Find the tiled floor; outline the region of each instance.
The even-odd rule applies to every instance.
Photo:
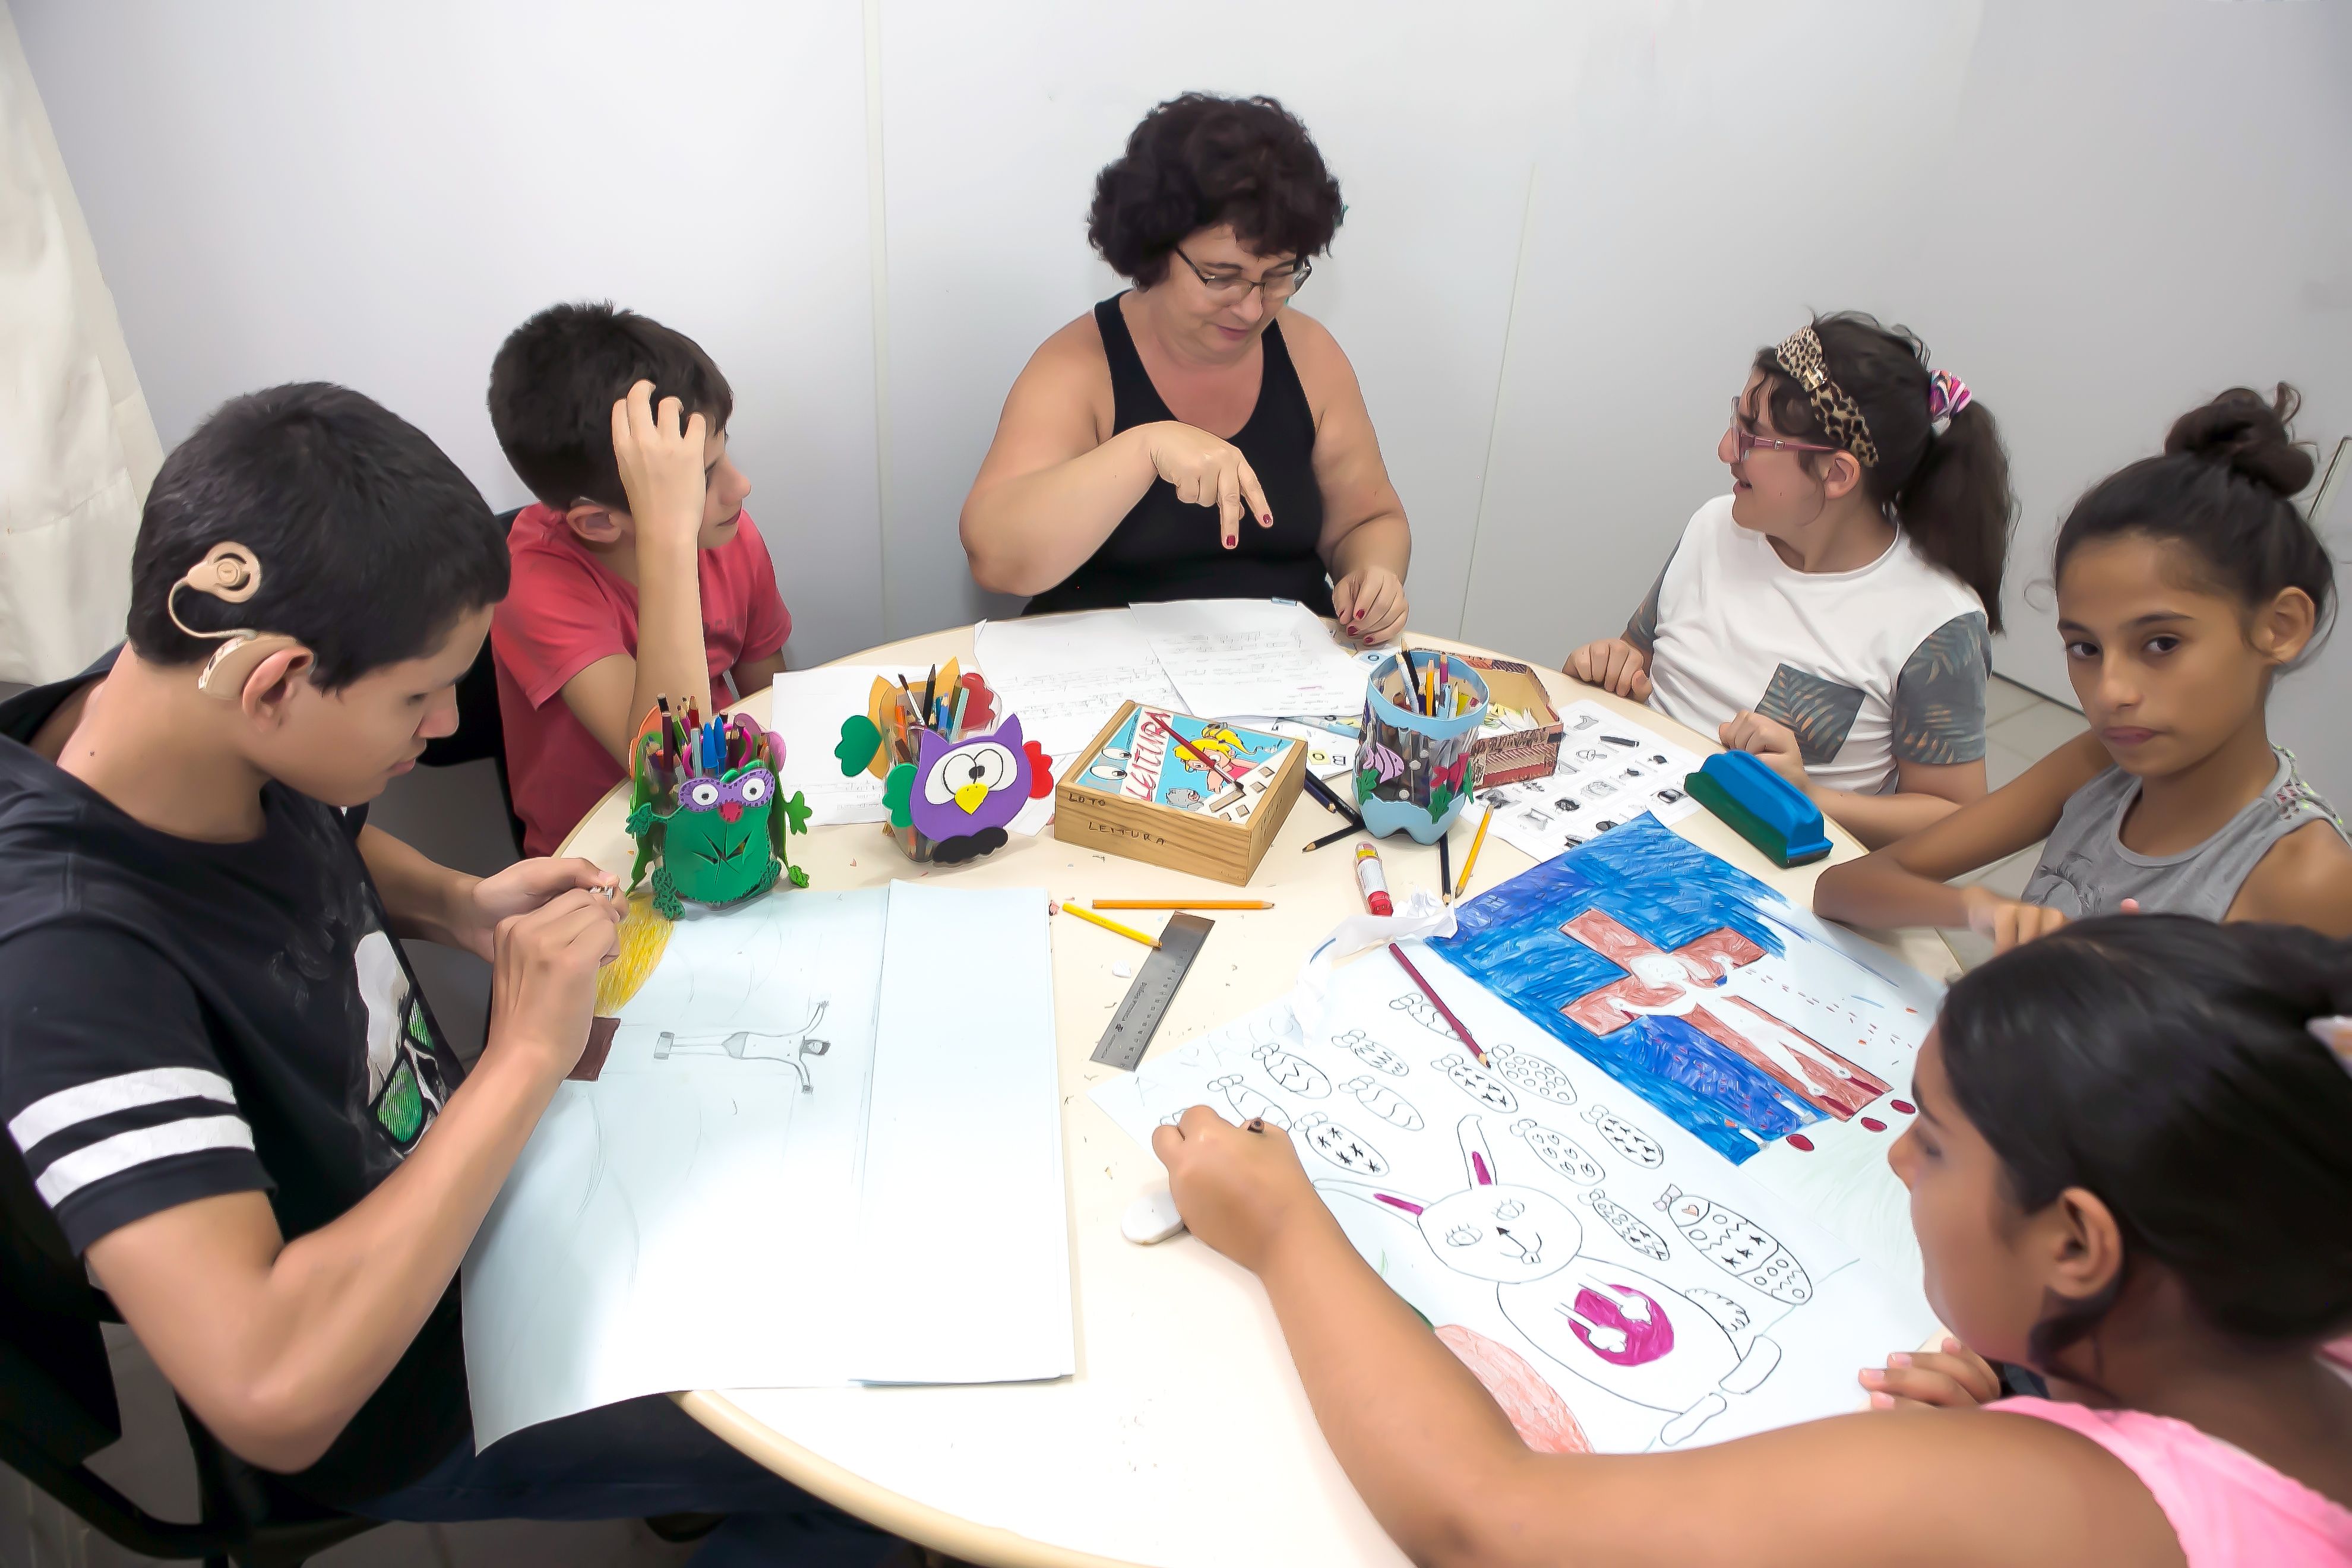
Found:
[[[448,1526],[390,1525],[367,1533],[312,1560],[320,1568],[676,1568],[694,1549],[663,1543],[636,1521],[590,1524],[556,1525],[505,1521]],[[114,1357],[128,1438],[95,1461],[101,1472],[147,1506],[176,1518],[194,1514],[194,1478],[167,1387],[135,1342],[123,1333],[114,1342]],[[2079,712],[1997,677],[1988,693],[1988,769],[1990,784],[1998,788],[2086,727]],[[13,1537],[29,1547],[26,1561],[42,1568],[121,1568],[149,1562],[117,1549],[9,1475],[5,1497],[0,1495],[0,1544]],[[2038,844],[1965,879],[2013,897],[2021,892],[2041,852]],[[1963,965],[1972,967],[1990,955],[1990,945],[1969,932],[1949,932],[1946,939]]]
[[[2085,731],[2087,726],[2080,712],[1996,676],[1988,689],[1988,783],[1993,789],[2006,784],[2051,751]],[[1983,885],[2012,899],[2021,893],[2041,854],[2039,843],[1958,881]],[[1973,967],[1991,955],[1990,942],[1969,931],[1945,932],[1947,943],[1964,967]]]

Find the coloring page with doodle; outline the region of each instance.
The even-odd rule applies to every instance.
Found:
[[[1413,961],[1475,1037],[1486,1059],[1477,1062],[1389,954],[1376,951],[1339,970],[1320,1005],[1286,999],[1213,1030],[1091,1092],[1097,1104],[1137,1140],[1196,1103],[1238,1122],[1257,1115],[1288,1130],[1317,1187],[1360,1253],[1491,1388],[1532,1445],[1633,1453],[1718,1440],[1861,1407],[1856,1370],[1922,1342],[1937,1327],[1921,1292],[1916,1257],[1870,1251],[1813,1218],[1819,1194],[1775,1192],[1630,1083],[1564,1043],[1449,961],[1444,942],[1412,945]],[[1883,1163],[1885,1139],[1874,1137],[1875,1173],[1838,1168],[1844,1186],[1899,1186]],[[1580,915],[1554,898],[1539,918]],[[1321,1013],[1311,1036],[1298,1018]]]
[[[1563,735],[1554,774],[1478,791],[1476,798],[1494,811],[1492,832],[1538,860],[1546,860],[1648,814],[1664,824],[1675,821],[1699,808],[1682,788],[1684,781],[1701,761],[1690,752],[1587,698],[1560,710]]]

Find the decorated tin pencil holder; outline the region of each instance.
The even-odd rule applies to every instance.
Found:
[[[1355,784],[1356,800],[1367,829],[1377,837],[1402,831],[1423,845],[1435,842],[1459,816],[1476,784],[1471,776],[1472,748],[1488,709],[1489,690],[1478,672],[1457,660],[1446,663],[1446,683],[1437,690],[1439,714],[1423,713],[1419,696],[1409,708],[1400,699],[1407,682],[1417,695],[1425,689],[1420,683],[1437,658],[1432,654],[1413,662],[1401,653],[1377,666],[1368,685]],[[1458,714],[1450,712],[1457,688],[1465,693]]]

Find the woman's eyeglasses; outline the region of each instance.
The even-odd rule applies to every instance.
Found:
[[[1733,462],[1744,461],[1754,450],[1760,449],[1778,451],[1805,451],[1832,454],[1844,448],[1811,442],[1756,435],[1745,429],[1740,423],[1743,412],[1738,399],[1733,400],[1729,431],[1734,446]]]
[[[1303,261],[1269,271],[1259,279],[1252,280],[1233,273],[1213,274],[1204,270],[1177,246],[1172,250],[1190,268],[1213,297],[1223,303],[1237,303],[1254,289],[1262,289],[1268,304],[1276,304],[1296,294],[1311,274],[1311,264]]]

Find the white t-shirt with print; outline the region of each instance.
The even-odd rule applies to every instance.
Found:
[[[1698,509],[1626,636],[1651,654],[1652,707],[1712,739],[1740,710],[1752,709],[1791,728],[1814,784],[1866,794],[1893,788],[1899,761],[1963,763],[1984,755],[1984,691],[1990,655],[1984,606],[1973,590],[1924,557],[1902,532],[1880,557],[1859,569],[1835,574],[1805,574],[1784,563],[1765,535],[1738,526],[1727,494]]]

